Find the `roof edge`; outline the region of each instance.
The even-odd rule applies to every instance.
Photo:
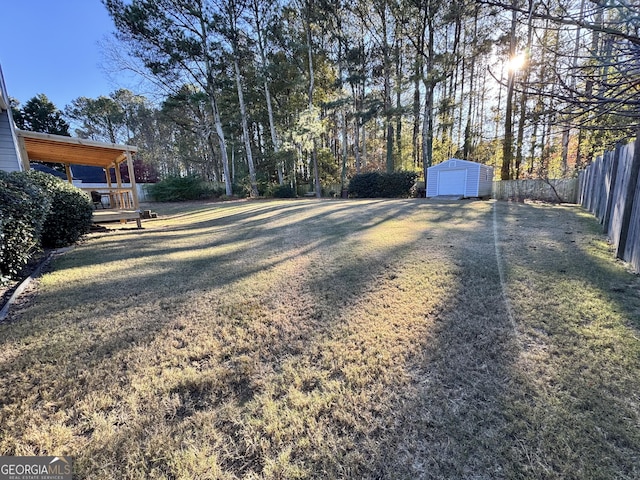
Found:
[[[134,153],[138,151],[137,147],[131,145],[102,142],[74,137],[35,132],[16,129],[15,131],[18,137],[27,138],[38,140],[46,140],[73,145],[88,146],[115,150],[124,152],[126,151]]]

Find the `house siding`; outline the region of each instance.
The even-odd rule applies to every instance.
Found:
[[[1,67],[0,68],[0,170],[5,171],[18,171],[22,170],[21,159],[18,150],[17,140],[15,136],[14,127],[9,105],[9,99]]]
[[[465,197],[474,197],[478,196],[478,182],[480,169],[478,164],[473,164],[475,165],[466,166],[467,172],[467,179],[465,191]]]
[[[489,197],[492,195],[493,183],[493,168],[488,166],[479,164],[480,168],[479,175],[477,197]]]
[[[0,170],[7,171],[20,171],[21,169],[20,160],[17,153],[17,149],[15,139],[13,133],[12,123],[7,110],[0,110]]]

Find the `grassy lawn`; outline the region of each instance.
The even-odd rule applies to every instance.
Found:
[[[53,271],[42,278],[36,294],[0,325],[0,455],[73,455],[76,478],[355,479],[640,479],[640,279],[615,260],[594,219],[577,207],[481,202],[438,203],[421,200],[322,201],[297,200],[214,204],[153,205],[162,218],[144,223],[144,231],[125,229],[95,235],[54,262]]]

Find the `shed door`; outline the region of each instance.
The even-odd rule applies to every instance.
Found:
[[[466,170],[444,170],[439,172],[438,181],[438,195],[464,195],[466,182]]]

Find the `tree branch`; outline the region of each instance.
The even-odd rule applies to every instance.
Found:
[[[566,17],[560,17],[546,13],[542,13],[516,7],[510,3],[506,3],[490,0],[476,0],[477,3],[513,11],[532,16],[537,19],[548,20],[560,24],[574,26],[591,30],[592,31],[603,33],[626,40],[636,45],[640,45],[640,37],[626,33],[618,29],[612,28],[583,20]]]

